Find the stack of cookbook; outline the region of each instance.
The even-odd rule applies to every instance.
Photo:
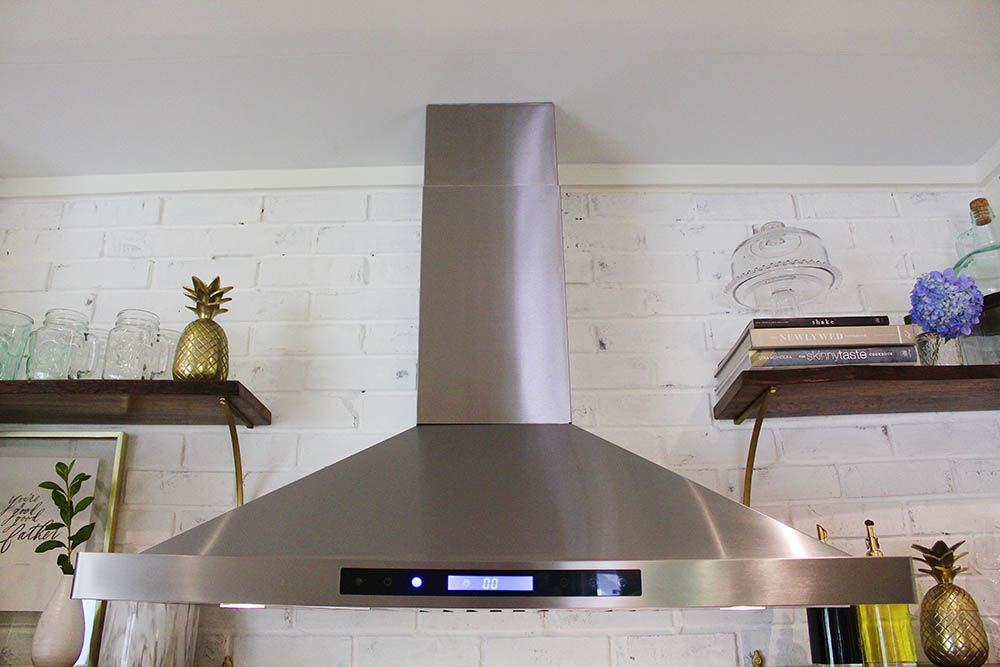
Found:
[[[716,393],[721,397],[743,370],[763,368],[781,368],[868,364],[889,365],[917,365],[918,359],[915,344],[915,333],[912,325],[890,325],[888,316],[850,316],[844,317],[760,318],[752,320],[718,366],[716,374]]]

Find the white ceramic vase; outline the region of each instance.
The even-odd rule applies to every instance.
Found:
[[[82,650],[85,631],[85,625],[82,601],[70,598],[73,580],[73,575],[63,575],[54,593],[43,612],[36,627],[32,644],[31,658],[34,667],[71,667],[77,660]]]

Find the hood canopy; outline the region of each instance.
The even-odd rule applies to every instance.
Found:
[[[914,601],[914,587],[908,558],[854,558],[570,424],[569,383],[561,227],[552,104],[490,104],[428,106],[423,224],[417,426],[166,541],[142,554],[79,554],[74,597],[178,602],[368,607],[472,608],[635,608],[759,606],[813,606]]]

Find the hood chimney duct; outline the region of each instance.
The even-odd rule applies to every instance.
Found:
[[[497,424],[570,423],[570,403],[563,247],[555,142],[554,108],[552,103],[431,105],[427,109],[425,172],[423,197],[417,424]]]

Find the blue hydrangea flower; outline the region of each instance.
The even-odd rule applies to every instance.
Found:
[[[942,272],[933,271],[922,276],[917,280],[910,297],[912,307],[910,314],[913,322],[926,332],[938,333],[947,340],[970,334],[972,325],[977,324],[983,309],[983,295],[971,277],[957,274],[949,267]]]

